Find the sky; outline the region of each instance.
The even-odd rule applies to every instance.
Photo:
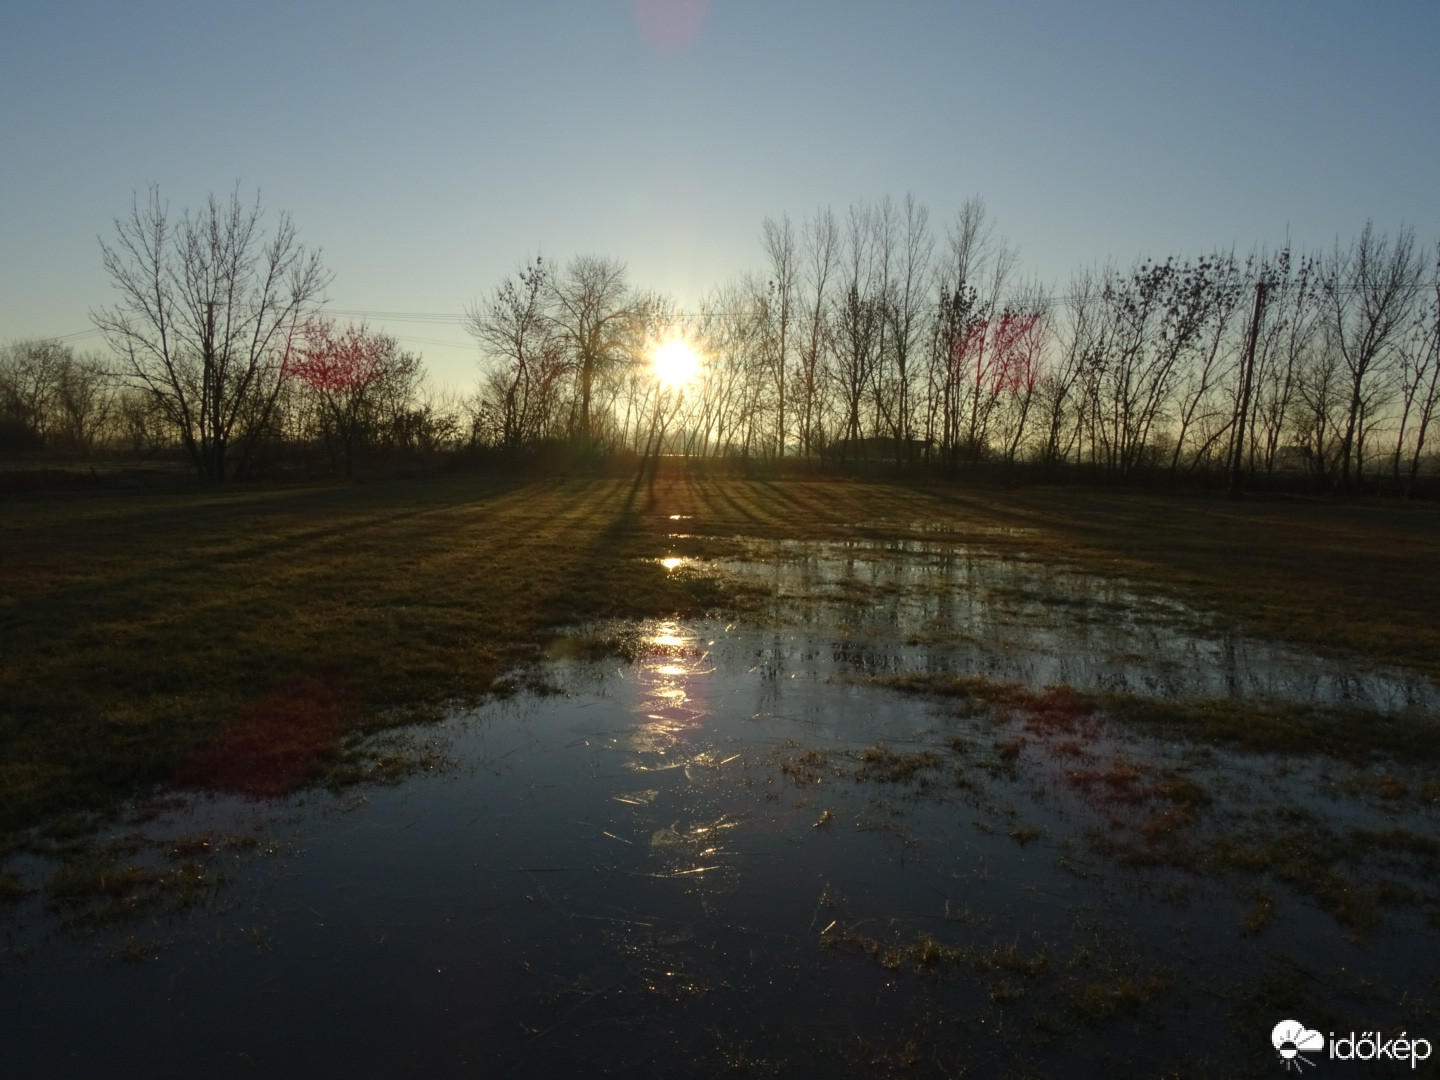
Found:
[[[1060,288],[1084,265],[1292,242],[1313,249],[1349,242],[1369,220],[1388,233],[1408,225],[1430,246],[1440,237],[1440,0],[1169,2],[742,0],[523,0],[415,5],[317,2],[52,3],[0,10],[0,342],[62,335],[79,349],[101,348],[88,313],[113,301],[98,245],[153,184],[176,213],[235,190],[289,216],[334,275],[328,307],[392,333],[423,356],[436,384],[464,391],[475,383],[477,351],[456,317],[526,259],[592,253],[625,261],[633,284],[673,295],[683,308],[735,274],[763,270],[762,220],[914,193],[939,232],[975,194],[1028,273]]]

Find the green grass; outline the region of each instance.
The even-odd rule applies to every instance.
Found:
[[[693,514],[684,531],[719,536],[908,538],[968,542],[1045,561],[1070,563],[1089,571],[1129,577],[1199,607],[1232,617],[1253,634],[1440,676],[1440,575],[1440,506],[1379,500],[1233,499],[1191,492],[1032,487],[1013,491],[917,487],[835,480],[747,481],[717,479],[674,484],[665,494],[669,513]]]
[[[666,555],[706,556],[734,552],[736,537],[944,537],[1153,582],[1155,587],[1230,615],[1254,632],[1440,674],[1439,517],[1432,507],[1310,502],[1232,502],[1190,496],[1040,489],[1012,492],[920,488],[846,480],[660,479],[651,494],[622,479],[572,478],[520,482],[449,476],[363,485],[11,496],[0,508],[0,837],[67,815],[87,815],[162,784],[215,785],[265,796],[313,780],[338,760],[352,736],[515,686],[505,674],[548,653],[562,624],[610,618],[689,616],[744,600],[701,571],[669,572],[655,560]],[[597,639],[578,643],[581,654],[625,645]]]
[[[709,579],[668,571],[651,559],[667,553],[663,536],[648,528],[636,495],[621,480],[504,484],[450,479],[323,489],[244,490],[181,495],[11,500],[0,517],[0,641],[0,830],[14,832],[56,815],[96,809],[161,783],[209,781],[257,795],[273,794],[311,778],[336,754],[344,733],[418,716],[489,693],[514,665],[539,658],[559,625],[583,619],[696,614],[724,599]]]
[[[872,682],[905,693],[930,695],[945,700],[963,714],[993,709],[1026,716],[1033,725],[1070,725],[1087,718],[1102,717],[1149,734],[1201,744],[1221,745],[1255,753],[1309,756],[1317,754],[1362,764],[1378,761],[1440,762],[1440,718],[1413,709],[1387,713],[1356,707],[1301,704],[1217,697],[1163,698],[1108,691],[1082,691],[1063,685],[1036,692],[1018,684],[944,673],[905,673],[876,677]],[[1002,757],[1014,757],[1019,747],[1008,745],[998,748]]]

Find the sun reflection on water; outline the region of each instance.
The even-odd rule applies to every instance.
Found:
[[[629,767],[657,778],[683,765],[683,784],[706,784],[723,762],[711,751],[696,746],[709,713],[709,681],[715,670],[708,648],[711,642],[703,641],[678,623],[668,622],[655,625],[644,637],[645,652],[633,669],[638,691],[634,707],[637,723],[630,730],[627,747],[635,756]],[[656,800],[648,790],[617,795],[615,800],[629,805],[636,818],[650,825],[650,850],[657,863],[648,876],[677,879],[689,883],[685,888],[710,890],[733,886],[736,871],[719,833],[734,823],[724,819],[673,823],[656,828],[652,808],[665,802],[663,792]]]

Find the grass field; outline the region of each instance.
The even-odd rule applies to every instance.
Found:
[[[725,554],[739,537],[925,536],[940,527],[955,539],[1126,576],[1230,617],[1250,631],[1355,658],[1440,676],[1440,514],[1432,507],[1388,503],[1228,500],[1190,495],[1036,488],[1015,491],[917,488],[846,480],[661,478],[650,492],[625,480],[584,478],[516,481],[449,476],[365,485],[13,497],[0,504],[0,827],[8,838],[48,821],[99,810],[160,783],[217,784],[264,795],[304,781],[336,754],[345,735],[505,689],[508,674],[543,654],[559,626],[585,619],[690,614],[745,603],[703,573],[670,573],[657,560],[664,556]]]

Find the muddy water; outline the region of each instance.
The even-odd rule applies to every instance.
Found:
[[[0,965],[0,1076],[965,1076],[1275,1075],[1269,1031],[1281,1019],[1440,1037],[1431,1007],[1440,948],[1418,905],[1395,906],[1362,934],[1266,870],[1249,878],[1117,861],[1102,840],[1129,827],[1135,805],[1075,776],[1125,763],[1147,776],[1182,777],[1213,795],[1204,820],[1237,833],[1280,808],[1304,808],[1318,838],[1325,828],[1399,828],[1436,835],[1431,803],[1377,801],[1345,767],[1143,740],[1111,727],[1071,728],[893,694],[864,681],[876,671],[943,669],[1012,680],[1175,693],[1202,690],[1396,703],[1432,701],[1433,688],[1391,672],[1338,672],[1325,661],[1211,632],[1202,618],[1115,584],[958,550],[813,547],[764,552],[724,569],[768,581],[778,598],[764,625],[650,624],[637,661],[554,665],[546,675],[564,693],[498,702],[416,735],[442,742],[453,767],[395,785],[260,806],[202,799],[116,826],[116,834],[258,836],[260,847],[226,864],[231,878],[185,914],[145,917],[79,937],[62,930],[36,899],[10,917]],[[1253,919],[1262,892],[1275,910]]]

